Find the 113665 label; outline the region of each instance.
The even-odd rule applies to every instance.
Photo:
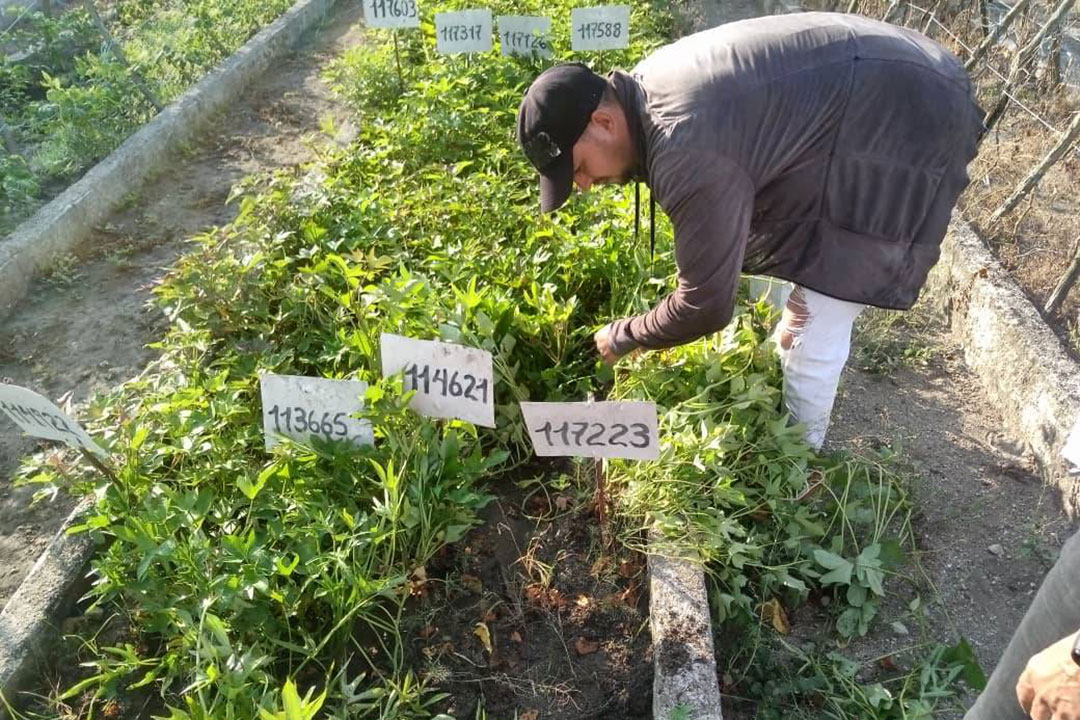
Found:
[[[522,402],[521,407],[528,431],[538,456],[574,456],[643,459],[654,459],[659,456],[656,404],[644,402],[550,403]]]
[[[280,444],[282,436],[303,442],[309,441],[313,436],[328,441],[348,442],[357,446],[373,444],[373,433],[370,422],[351,417],[364,408],[362,398],[367,389],[367,383],[360,381],[266,374],[260,377],[265,445],[267,451]]]

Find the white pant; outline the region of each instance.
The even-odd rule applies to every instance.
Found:
[[[783,373],[783,396],[786,407],[794,420],[805,425],[805,440],[815,449],[820,449],[824,441],[840,377],[849,355],[852,325],[865,305],[839,300],[800,286],[795,286],[775,280],[753,278],[751,282],[751,295],[758,298],[767,293],[769,302],[783,307],[782,317],[773,335],[780,356]]]

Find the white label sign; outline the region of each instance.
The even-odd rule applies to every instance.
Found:
[[[658,428],[656,405],[650,402],[609,402],[547,403],[521,402],[521,409],[537,456],[576,456],[648,460],[657,458],[659,454]]]
[[[486,52],[492,49],[493,16],[490,9],[474,9],[455,12],[436,13],[435,20],[438,52],[446,54]]]
[[[28,435],[59,441],[71,446],[85,448],[103,457],[107,454],[85,431],[82,427],[46,398],[25,388],[0,383],[0,409]]]
[[[1073,473],[1080,473],[1080,418],[1078,418],[1065,442],[1062,452],[1063,457],[1073,466],[1069,470]]]
[[[631,8],[625,5],[615,5],[589,8],[576,8],[572,10],[571,39],[572,51],[590,50],[603,50],[624,48],[628,47]]]
[[[420,22],[417,4],[417,0],[364,0],[363,4],[365,24],[370,27],[383,28],[412,28],[419,27]]]
[[[417,390],[409,406],[422,415],[440,418],[458,418],[481,426],[495,427],[494,410],[494,386],[491,354],[482,350],[454,344],[415,339],[383,332],[381,340],[381,354],[384,377],[404,370],[404,390]]]
[[[549,38],[551,22],[550,17],[534,16],[498,16],[498,30],[503,56],[514,55],[531,56],[535,53],[538,57],[549,58],[553,54]]]
[[[367,389],[367,383],[353,380],[338,380],[312,377],[265,374],[260,378],[265,446],[268,451],[279,444],[282,436],[308,443],[313,435],[328,441],[348,441],[357,446],[374,444],[373,431],[370,422],[350,417],[364,408],[363,397]]]

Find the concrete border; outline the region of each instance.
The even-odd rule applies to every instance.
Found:
[[[34,275],[47,267],[57,257],[77,247],[89,234],[127,195],[138,190],[147,179],[162,167],[172,153],[194,138],[215,115],[226,109],[245,88],[273,62],[286,54],[306,31],[323,18],[336,0],[299,0],[295,5],[253,37],[232,55],[131,136],[116,150],[22,224],[0,244],[0,318],[4,318],[25,294]]]
[[[654,720],[669,720],[676,708],[687,710],[687,716],[699,720],[722,720],[721,701],[717,675],[713,634],[704,573],[699,560],[689,555],[662,554],[666,549],[658,532],[652,532],[648,562],[650,593],[650,627],[654,655],[653,716]]]
[[[930,300],[946,312],[952,331],[963,349],[965,360],[985,391],[988,400],[1001,412],[1007,434],[1025,443],[1043,469],[1045,479],[1061,491],[1066,513],[1075,519],[1080,513],[1080,479],[1069,476],[1061,452],[1071,427],[1080,419],[1080,367],[1037,309],[969,225],[955,215],[942,248],[942,257],[929,278]]]
[[[17,694],[33,676],[34,672],[46,656],[56,637],[54,630],[88,586],[85,573],[95,548],[89,533],[70,535],[66,532],[93,506],[94,498],[87,498],[72,511],[0,614],[0,695],[10,704],[17,706]],[[0,719],[7,717],[4,708],[0,703]]]

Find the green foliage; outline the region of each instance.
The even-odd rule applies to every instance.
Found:
[[[696,546],[710,565],[717,618],[754,626],[760,603],[778,597],[795,604],[812,592],[834,594],[841,634],[864,633],[898,552],[890,534],[906,526],[907,501],[886,463],[814,455],[781,409],[777,360],[766,338],[771,315],[763,305],[743,305],[725,332],[675,350],[643,355],[613,374],[598,364],[591,338],[597,325],[650,307],[674,281],[671,228],[660,227],[657,260],[633,237],[632,192],[620,190],[577,197],[557,216],[540,216],[535,205],[535,175],[516,147],[513,131],[520,93],[542,64],[492,53],[467,61],[434,55],[429,19],[402,47],[406,83],[398,86],[389,36],[375,33],[362,52],[346,54],[327,73],[364,115],[357,143],[307,168],[248,181],[236,190],[236,221],[202,235],[156,293],[171,322],[158,359],[143,375],[97,403],[92,425],[118,461],[116,480],[66,473],[56,465],[29,467],[26,480],[95,496],[96,508],[80,528],[108,546],[94,561],[93,602],[128,617],[143,644],[97,650],[80,691],[107,696],[145,684],[164,694],[173,718],[355,717],[420,720],[436,713],[443,696],[407,668],[400,628],[414,573],[442,548],[466,535],[486,501],[485,479],[531,457],[518,405],[522,399],[580,399],[588,393],[655,400],[662,410],[662,455],[656,463],[610,462],[610,480],[625,541],[632,543],[642,527],[660,527],[670,541]],[[407,412],[399,378],[380,379],[379,338],[382,331],[459,342],[487,349],[494,355],[497,428],[428,420]],[[375,427],[376,446],[358,452],[329,444],[285,443],[268,458],[262,444],[257,377],[263,372],[358,379],[370,383],[365,414]],[[634,8],[637,39],[630,50],[591,59],[625,65],[663,38],[671,20],[655,7]],[[532,3],[498,2],[495,13],[539,11]],[[555,31],[569,19],[570,3],[554,5]],[[133,23],[152,10],[143,3],[132,10]],[[304,697],[290,678],[304,678]]]
[[[211,0],[154,2],[123,0],[110,4],[109,13],[99,6],[130,65],[121,63],[85,9],[77,5],[52,17],[41,12],[31,13],[11,32],[10,42],[24,49],[25,57],[17,62],[0,58],[0,125],[6,126],[10,142],[23,158],[19,167],[10,161],[0,163],[0,233],[10,230],[36,207],[42,187],[69,182],[118,146],[129,135],[157,112],[135,85],[139,78],[161,103],[168,103],[246,41],[251,35],[291,5],[290,0]],[[25,177],[26,166],[33,171]]]

